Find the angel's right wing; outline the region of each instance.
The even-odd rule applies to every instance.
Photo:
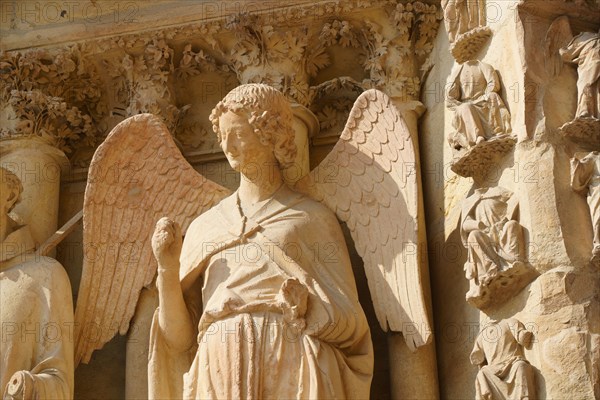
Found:
[[[169,217],[180,224],[184,233],[195,217],[207,210],[227,195],[229,191],[202,176],[185,160],[175,144],[163,122],[153,114],[140,114],[127,119],[116,126],[95,153],[90,167],[85,195],[83,212],[84,238],[84,260],[75,316],[75,361],[88,363],[92,353],[113,338],[117,331],[123,335],[127,333],[142,288],[151,284],[157,268],[151,247],[151,237],[157,220],[164,216]]]

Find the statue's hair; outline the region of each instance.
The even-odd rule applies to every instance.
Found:
[[[217,134],[219,143],[221,142],[219,119],[222,115],[229,111],[239,115],[246,116],[251,127],[264,145],[270,144],[273,148],[274,155],[281,168],[287,168],[292,165],[296,157],[297,150],[294,140],[295,135],[292,126],[293,115],[289,101],[281,92],[274,88],[264,84],[246,84],[237,87],[229,92],[213,109],[209,118],[213,126],[213,130]]]
[[[4,167],[0,167],[1,182],[7,184],[10,191],[16,191],[16,200],[7,212],[11,212],[15,205],[19,203],[21,199],[21,195],[23,191],[23,187],[21,182],[17,175],[8,169]]]

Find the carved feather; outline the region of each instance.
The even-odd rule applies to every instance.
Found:
[[[203,177],[185,160],[173,141],[166,127],[158,117],[150,114],[140,114],[127,119],[116,126],[97,150],[90,165],[83,210],[84,239],[84,262],[76,309],[75,350],[76,363],[89,361],[93,351],[101,348],[119,332],[122,336],[127,333],[142,288],[151,284],[157,269],[157,265],[152,253],[150,240],[157,220],[165,215],[177,221],[185,232],[193,219],[211,207],[229,194],[228,190]]]
[[[346,222],[359,254],[362,257],[371,295],[378,320],[384,331],[402,332],[409,348],[413,349],[429,342],[431,338],[431,329],[424,296],[418,253],[419,248],[417,216],[418,204],[418,185],[416,171],[415,151],[407,126],[387,96],[378,90],[370,90],[365,92],[356,100],[340,139],[322,163],[296,185],[296,189],[322,202],[335,212],[339,219]],[[330,171],[337,171],[333,177]]]

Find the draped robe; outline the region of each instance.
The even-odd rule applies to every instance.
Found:
[[[499,94],[501,87],[497,72],[489,65],[476,60],[472,60],[459,65],[452,71],[448,80],[449,86],[447,92],[448,108],[454,111],[454,115],[452,119],[452,125],[454,129],[448,136],[448,141],[451,147],[458,149],[471,147],[475,145],[480,137],[484,140],[489,140],[496,136],[511,133],[510,115]]]
[[[0,386],[4,400],[10,398],[11,387],[20,386],[25,399],[69,399],[73,397],[74,378],[73,333],[74,322],[70,283],[67,275],[61,264],[52,258],[39,256],[34,253],[34,243],[30,233],[29,227],[25,225],[11,233],[0,245],[0,323],[2,330],[0,345]],[[22,386],[14,384],[22,381]]]
[[[587,153],[578,152],[572,160],[571,171],[571,185],[573,190],[583,195],[587,195],[587,200],[590,210],[593,229],[593,255],[600,263],[600,152],[595,151]]]
[[[462,208],[460,233],[463,244],[468,250],[468,259],[464,266],[467,279],[478,285],[488,282],[510,263],[518,261],[524,261],[525,256],[523,228],[514,218],[518,207],[517,198],[509,191],[500,187],[476,189],[473,194],[464,201]],[[469,230],[465,228],[467,224],[482,222],[485,228]]]
[[[490,321],[477,336],[470,358],[473,365],[479,365],[480,369],[476,377],[476,400],[498,400],[505,399],[512,400],[535,399],[535,374],[533,368],[525,358],[523,347],[526,343],[527,333],[522,323],[513,318],[499,321]]]
[[[178,354],[169,348],[158,326],[157,309],[151,333],[149,376],[151,398],[249,398],[368,398],[373,366],[373,354],[369,328],[358,299],[349,257],[341,229],[333,213],[321,204],[291,190],[284,185],[249,218],[242,214],[236,193],[196,219],[186,233],[181,256],[180,278],[187,307],[198,328],[197,344],[186,352]]]
[[[589,117],[600,118],[600,33],[584,32],[574,37],[568,45],[559,51],[564,61],[578,64],[578,78],[577,83],[578,101],[576,117]]]

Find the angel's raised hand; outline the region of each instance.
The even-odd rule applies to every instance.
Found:
[[[160,269],[167,270],[178,270],[179,266],[179,258],[182,246],[182,238],[181,229],[178,223],[166,217],[162,217],[157,223],[152,238],[152,248]]]

